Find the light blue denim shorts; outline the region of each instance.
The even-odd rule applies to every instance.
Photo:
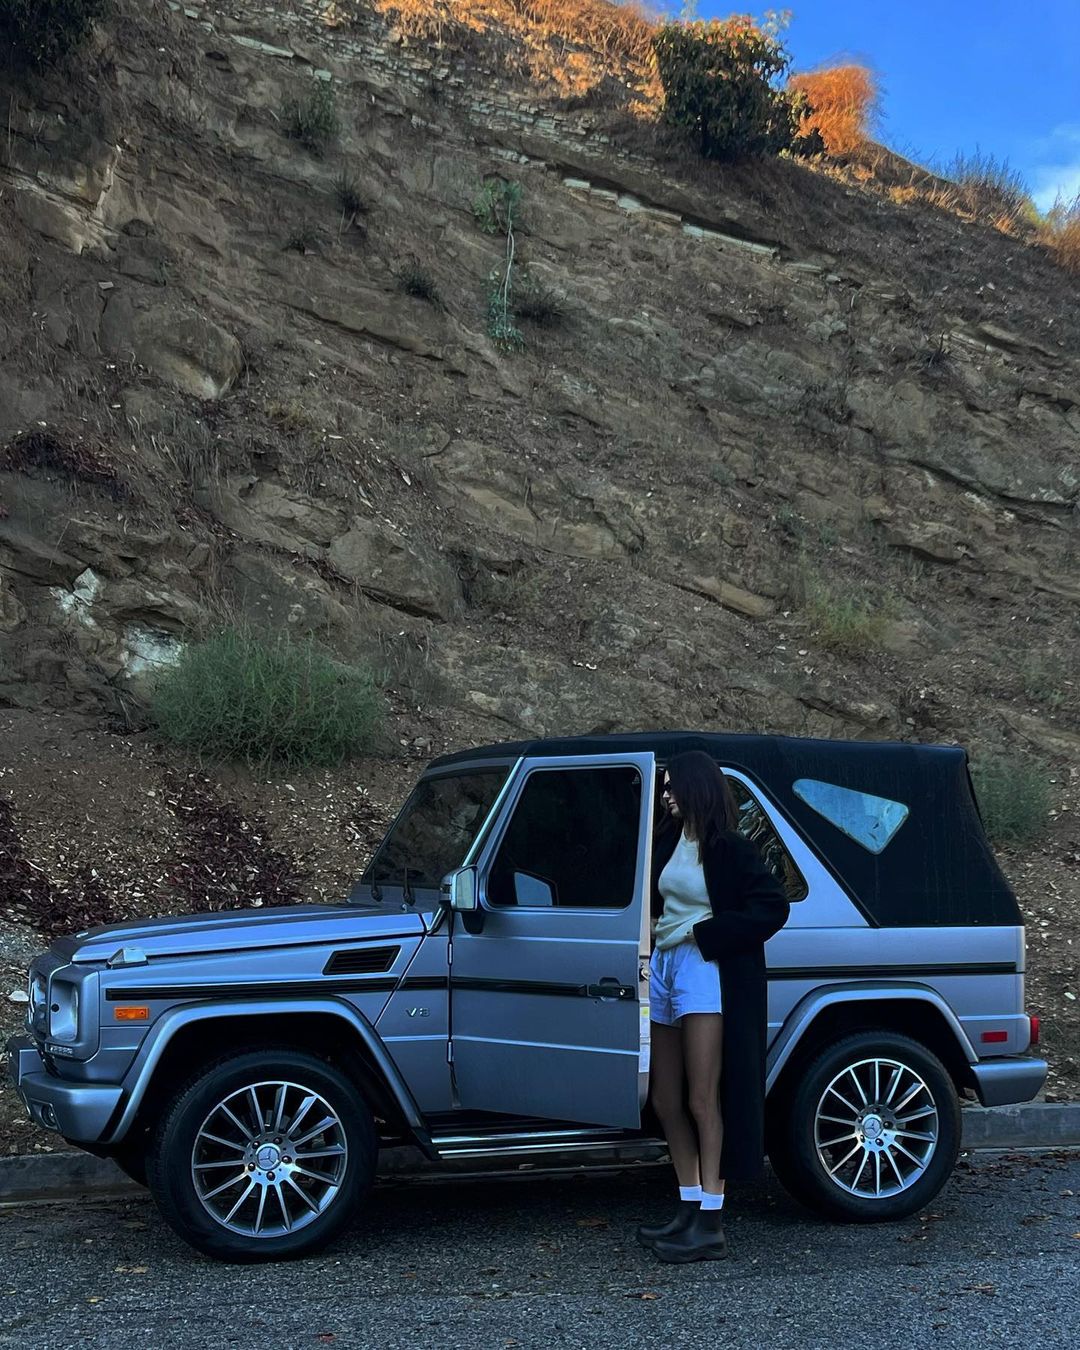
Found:
[[[703,958],[692,935],[672,948],[653,950],[649,969],[649,1019],[663,1025],[675,1026],[685,1014],[722,1012],[722,997],[718,963]]]

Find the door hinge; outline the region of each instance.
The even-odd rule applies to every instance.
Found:
[[[447,1064],[454,1064],[453,1045],[453,1041],[448,1041],[447,1046]]]

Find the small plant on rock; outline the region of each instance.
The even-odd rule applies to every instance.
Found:
[[[482,229],[489,233],[504,233],[506,242],[504,262],[488,275],[488,334],[499,349],[508,352],[521,349],[524,345],[524,338],[516,322],[512,299],[516,242],[514,233],[523,193],[519,184],[499,179],[488,179],[474,203],[473,210]]]
[[[371,747],[380,722],[384,704],[369,670],[339,662],[309,640],[286,633],[270,636],[233,628],[186,647],[178,663],[161,676],[151,702],[151,715],[165,739],[209,758],[302,766],[336,764]]]
[[[344,229],[358,223],[363,216],[367,214],[368,208],[359,190],[358,182],[349,172],[347,168],[342,168],[334,182],[334,195],[341,214],[341,228]]]
[[[494,268],[488,277],[488,335],[499,349],[509,353],[524,348],[524,336],[516,323],[511,301],[510,268]]]
[[[409,261],[402,269],[398,276],[399,287],[408,295],[425,301],[437,307],[441,306],[441,299],[437,284],[433,276],[415,261]]]
[[[521,321],[528,322],[540,327],[554,327],[566,320],[566,298],[562,293],[538,279],[527,267],[523,267],[514,307],[517,318]]]
[[[313,154],[322,154],[338,133],[339,127],[334,90],[329,82],[318,79],[306,100],[291,102],[286,111],[286,134],[300,143]]]
[[[311,225],[303,224],[293,229],[287,237],[283,245],[283,251],[290,251],[302,254],[315,251],[318,241],[318,237]]]
[[[519,183],[498,178],[486,180],[472,205],[473,213],[484,232],[491,234],[508,234],[516,223],[522,198],[522,189]]]

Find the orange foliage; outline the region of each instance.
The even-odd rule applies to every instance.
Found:
[[[820,133],[829,154],[846,154],[856,149],[868,139],[868,120],[876,101],[877,92],[873,75],[866,67],[854,63],[794,76],[789,80],[789,88],[804,93],[812,110],[802,126],[801,134]]]

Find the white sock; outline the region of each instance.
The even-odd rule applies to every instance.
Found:
[[[718,1194],[703,1192],[701,1194],[701,1209],[704,1211],[718,1211],[723,1209],[724,1203],[724,1193]]]
[[[694,1186],[679,1186],[680,1201],[701,1203],[703,1196],[702,1189],[700,1185]]]

